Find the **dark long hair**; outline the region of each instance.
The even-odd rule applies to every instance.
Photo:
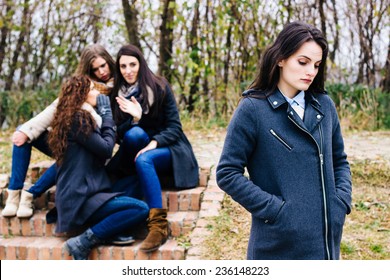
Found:
[[[137,79],[139,88],[143,96],[141,105],[143,110],[148,109],[153,116],[157,115],[163,98],[165,93],[165,87],[169,85],[165,79],[154,74],[149,67],[142,53],[139,48],[130,44],[121,47],[117,54],[115,66],[115,76],[114,87],[111,96],[111,102],[114,120],[117,124],[128,118],[128,114],[123,113],[120,109],[115,99],[118,95],[119,90],[123,85],[127,85],[127,83],[122,75],[120,71],[120,58],[123,56],[132,56],[138,59],[140,65]],[[149,104],[149,100],[147,96],[148,92],[147,87],[150,87],[154,96],[154,101],[153,105]]]
[[[77,68],[74,74],[75,76],[86,75],[90,77],[93,80],[99,81],[96,76],[92,68],[92,64],[95,59],[99,57],[103,58],[107,63],[111,72],[112,77],[115,70],[115,63],[112,57],[108,52],[102,45],[98,44],[93,44],[88,46],[83,50],[81,54],[79,63]]]
[[[68,136],[73,124],[77,123],[79,128],[77,133],[81,133],[87,136],[91,133],[96,126],[96,123],[90,113],[82,109],[81,108],[87,97],[90,90],[90,85],[91,81],[85,76],[73,76],[63,84],[54,119],[51,125],[53,130],[49,132],[48,143],[53,155],[53,157],[60,166],[61,164],[68,145]]]
[[[296,52],[305,42],[314,41],[322,48],[322,60],[317,74],[308,90],[314,92],[319,93],[324,91],[324,79],[325,69],[328,52],[328,45],[326,40],[320,30],[309,24],[297,21],[287,24],[279,34],[273,44],[267,48],[261,59],[259,73],[248,89],[262,90],[266,95],[272,94],[276,90],[280,75],[278,64],[281,61],[288,58]]]

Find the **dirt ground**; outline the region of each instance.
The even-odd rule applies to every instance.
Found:
[[[349,160],[354,161],[359,160],[363,160],[384,161],[390,164],[390,131],[367,132],[363,131],[364,132],[349,132],[344,134],[345,148]]]

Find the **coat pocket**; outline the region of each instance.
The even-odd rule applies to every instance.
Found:
[[[281,143],[290,151],[291,151],[293,147],[289,144],[288,144],[286,140],[284,139],[272,129],[270,129],[270,133]]]

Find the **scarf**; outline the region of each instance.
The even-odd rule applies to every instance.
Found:
[[[114,78],[110,78],[107,82],[100,82],[93,80],[94,86],[94,88],[100,92],[101,94],[108,95],[110,94],[112,89],[113,89],[114,83]]]
[[[96,123],[99,128],[101,128],[102,123],[102,119],[100,115],[95,111],[94,107],[88,103],[84,102],[81,108],[84,110],[89,112],[92,116]]]
[[[133,95],[139,103],[141,103],[144,97],[139,88],[138,82],[136,82],[136,83],[130,86],[122,85],[122,86],[119,90],[118,95],[122,96],[129,100]],[[147,96],[149,103],[149,107],[153,106],[154,101],[154,97],[152,89],[148,86],[147,87]],[[143,108],[143,112],[144,114],[148,114],[149,110],[149,108]]]

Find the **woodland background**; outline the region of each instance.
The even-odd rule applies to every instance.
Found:
[[[326,36],[330,45],[327,73],[327,90],[338,107],[344,129],[358,129],[373,130],[390,128],[390,0],[287,0],[271,1],[249,0],[192,0],[188,1],[170,0],[78,0],[0,0],[0,127],[5,129],[14,127],[38,113],[54,100],[64,79],[74,72],[81,50],[89,44],[96,42],[103,44],[114,57],[120,46],[129,43],[139,46],[143,51],[152,69],[169,80],[174,89],[183,119],[198,120],[200,124],[211,123],[225,126],[238,102],[241,94],[255,77],[259,60],[267,45],[272,42],[285,23],[296,20],[306,21],[320,28]]]

